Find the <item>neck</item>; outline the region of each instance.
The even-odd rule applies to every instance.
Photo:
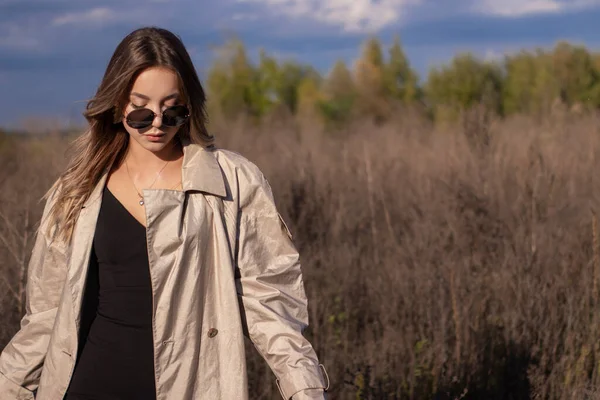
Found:
[[[176,160],[181,157],[182,153],[181,145],[175,140],[173,140],[159,152],[152,152],[147,150],[137,143],[135,140],[129,139],[129,146],[125,157],[130,165],[135,166],[139,166],[143,165],[145,169],[152,170],[162,167],[166,162]]]

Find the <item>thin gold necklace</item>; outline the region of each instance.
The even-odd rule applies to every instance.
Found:
[[[129,171],[127,159],[125,161],[128,174],[129,177],[132,183],[134,188],[140,199],[139,202],[140,206],[144,206],[144,200],[143,196],[138,190],[133,179],[132,178]],[[170,160],[165,163],[165,164],[158,173],[151,185],[146,189],[148,189],[152,188],[152,187],[155,183],[162,172],[166,167],[170,161]],[[176,186],[180,184],[178,182]]]

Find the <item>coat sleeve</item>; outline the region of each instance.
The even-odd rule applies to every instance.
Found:
[[[33,399],[39,383],[41,372],[48,346],[66,273],[66,263],[63,249],[58,245],[50,242],[44,232],[44,222],[47,216],[53,196],[51,195],[45,205],[41,224],[36,234],[33,248],[28,265],[26,292],[26,313],[20,324],[20,329],[6,346],[0,355],[0,399],[7,400],[24,400]]]
[[[240,220],[238,237],[237,274],[236,284],[242,308],[242,315],[249,337],[259,352],[266,361],[277,378],[277,383],[283,398],[287,400],[326,400],[324,371],[313,348],[303,333],[308,324],[307,299],[305,293],[298,253],[292,241],[292,237],[276,208],[270,186],[260,171],[256,183],[252,184],[240,201]]]

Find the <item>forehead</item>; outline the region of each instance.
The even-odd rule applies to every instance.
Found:
[[[134,81],[132,87],[131,92],[135,92],[143,94],[151,98],[158,98],[177,92],[179,88],[179,79],[176,73],[169,69],[158,67],[152,67],[141,72]]]

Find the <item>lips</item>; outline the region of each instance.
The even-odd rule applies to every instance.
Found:
[[[153,142],[160,142],[164,141],[161,139],[166,135],[164,134],[151,135],[147,134],[145,135],[144,135],[148,141]]]

